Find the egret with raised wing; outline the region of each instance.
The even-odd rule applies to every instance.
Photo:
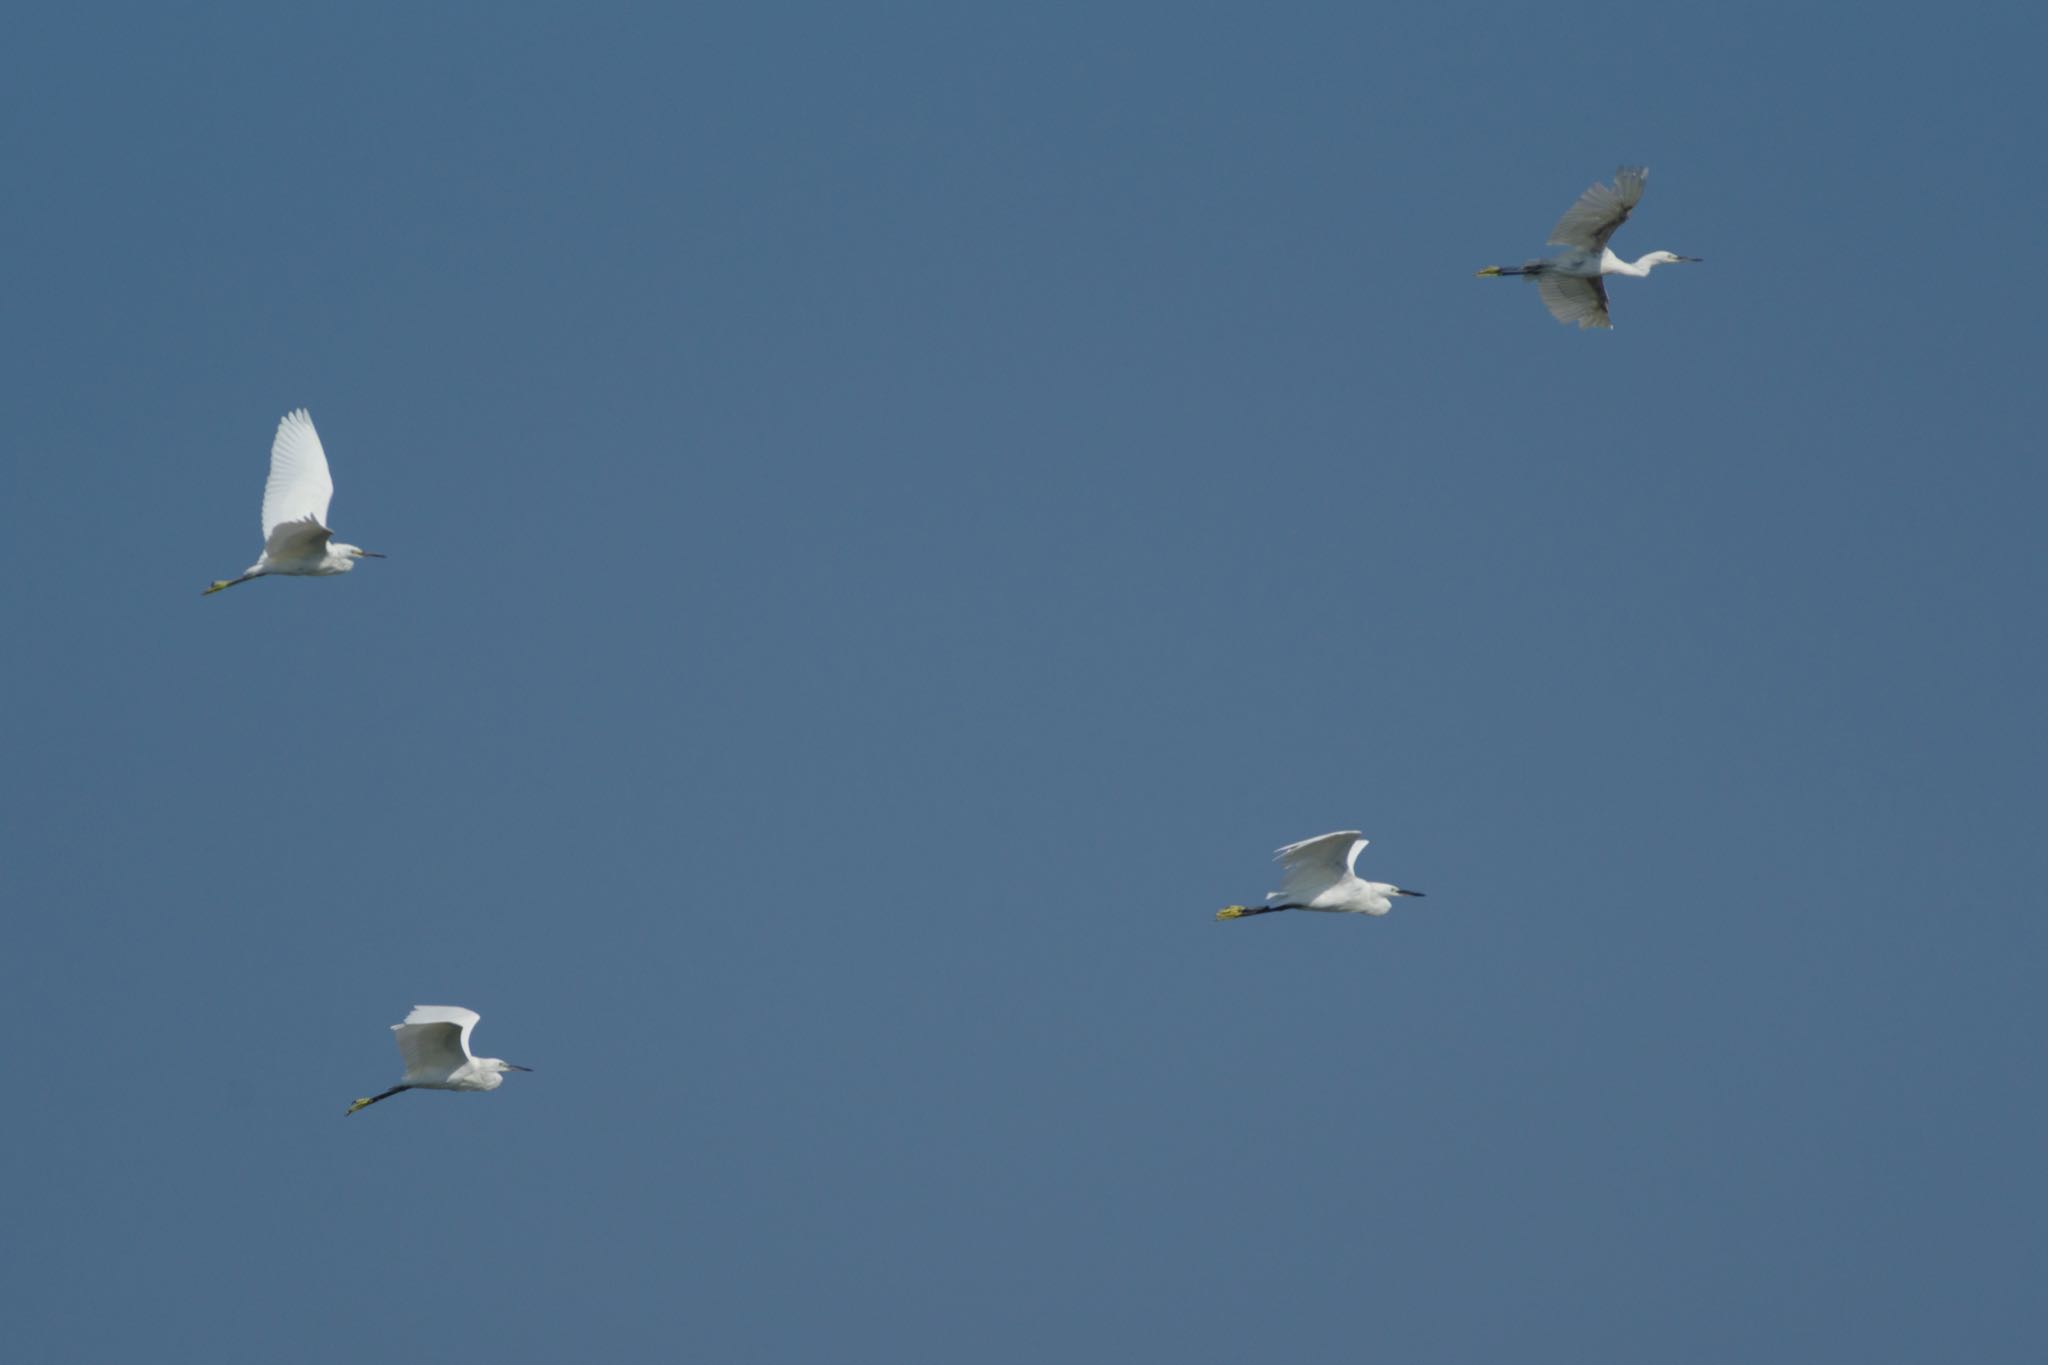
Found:
[[[416,1005],[401,1023],[391,1027],[406,1068],[402,1083],[376,1095],[356,1099],[347,1111],[347,1115],[406,1090],[422,1088],[462,1091],[491,1091],[502,1085],[504,1071],[531,1071],[496,1058],[476,1057],[470,1052],[469,1037],[480,1016],[464,1007]]]
[[[1701,260],[1657,250],[1628,263],[1608,248],[1609,239],[1626,220],[1642,196],[1648,168],[1621,167],[1612,186],[1596,182],[1569,208],[1553,229],[1548,243],[1569,249],[1551,258],[1532,260],[1519,267],[1490,266],[1477,272],[1479,276],[1527,276],[1536,280],[1542,300],[1557,321],[1578,323],[1581,328],[1611,328],[1604,275],[1648,276],[1656,265]]]
[[[325,454],[308,412],[299,408],[280,420],[272,448],[270,468],[261,511],[265,543],[261,558],[238,578],[212,582],[205,595],[266,575],[334,575],[351,571],[357,558],[385,556],[333,540],[325,521],[334,489]]]
[[[1225,920],[1287,910],[1308,910],[1381,916],[1392,910],[1392,897],[1422,897],[1424,893],[1357,877],[1353,869],[1359,855],[1369,842],[1356,830],[1333,832],[1281,847],[1274,856],[1283,865],[1281,890],[1267,894],[1267,904],[1257,906],[1231,905],[1217,911],[1216,919]]]

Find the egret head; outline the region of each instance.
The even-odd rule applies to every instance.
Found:
[[[511,1071],[530,1072],[531,1068],[515,1065],[496,1058],[479,1058],[478,1062],[489,1067],[496,1073],[502,1073]]]
[[[1699,263],[1702,258],[1698,258],[1680,255],[1667,251],[1658,251],[1653,253],[1646,259],[1657,264],[1684,263]]]
[[[371,552],[356,546],[345,544],[335,544],[330,548],[352,560],[367,557],[383,558],[387,556],[377,552]]]

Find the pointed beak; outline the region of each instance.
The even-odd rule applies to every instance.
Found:
[[[532,1073],[533,1068],[506,1063],[505,1065],[506,1069]]]
[[[1403,896],[1422,898],[1426,894],[1419,891],[1404,889],[1396,889],[1395,894]]]
[[[1693,263],[1701,263],[1703,258],[1684,256],[1679,257],[1680,262]]]
[[[379,552],[373,552],[365,550],[358,550],[359,557],[368,557],[381,558],[388,557],[384,554]]]

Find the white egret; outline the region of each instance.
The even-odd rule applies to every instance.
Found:
[[[1215,918],[1222,920],[1295,909],[1383,916],[1392,909],[1391,896],[1422,897],[1424,893],[1357,877],[1352,868],[1368,841],[1356,830],[1331,832],[1279,848],[1274,858],[1283,864],[1282,889],[1268,894],[1265,906],[1230,905],[1218,911]]]
[[[260,559],[237,579],[213,581],[204,596],[263,575],[330,575],[351,572],[356,558],[385,556],[333,540],[325,523],[333,486],[325,454],[308,412],[301,408],[282,417],[275,436],[262,508],[265,545]]]
[[[1701,260],[1664,251],[1651,252],[1632,263],[1617,256],[1606,244],[1642,197],[1647,167],[1620,167],[1611,186],[1596,182],[1567,210],[1552,231],[1548,243],[1570,248],[1557,256],[1530,261],[1519,267],[1490,266],[1477,272],[1478,276],[1527,276],[1536,279],[1545,307],[1561,322],[1577,322],[1581,328],[1611,328],[1603,275],[1648,276],[1656,265]]]
[[[356,1099],[346,1112],[350,1114],[403,1091],[420,1088],[465,1091],[491,1091],[501,1086],[505,1071],[531,1071],[496,1058],[476,1057],[470,1052],[469,1035],[481,1016],[465,1007],[416,1005],[401,1023],[391,1026],[406,1067],[403,1082],[377,1095]]]

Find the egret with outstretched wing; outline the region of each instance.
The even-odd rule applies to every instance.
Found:
[[[1647,167],[1621,167],[1612,186],[1595,182],[1564,214],[1553,229],[1548,243],[1569,248],[1555,257],[1530,261],[1519,267],[1490,266],[1477,272],[1480,276],[1524,276],[1536,279],[1543,304],[1560,322],[1575,322],[1582,328],[1611,328],[1604,275],[1646,276],[1659,264],[1696,262],[1700,259],[1657,250],[1629,263],[1616,255],[1608,246],[1609,239],[1628,218],[1643,194]]]
[[[1359,854],[1370,843],[1356,830],[1331,832],[1279,848],[1274,857],[1282,863],[1281,890],[1269,893],[1262,906],[1231,905],[1216,912],[1219,921],[1295,909],[1383,916],[1392,909],[1392,897],[1422,897],[1424,893],[1359,878],[1353,870]]]
[[[356,1099],[346,1113],[350,1114],[406,1090],[422,1088],[464,1091],[491,1091],[502,1085],[504,1071],[530,1071],[496,1058],[475,1057],[470,1051],[469,1036],[481,1016],[464,1007],[416,1005],[401,1023],[391,1027],[406,1068],[402,1083],[376,1095]]]
[[[262,506],[262,525],[266,543],[258,561],[236,579],[215,581],[204,591],[207,595],[266,574],[329,575],[350,572],[357,558],[385,556],[334,540],[325,520],[334,489],[324,450],[307,410],[301,408],[286,415],[279,424],[271,452],[271,464]]]

